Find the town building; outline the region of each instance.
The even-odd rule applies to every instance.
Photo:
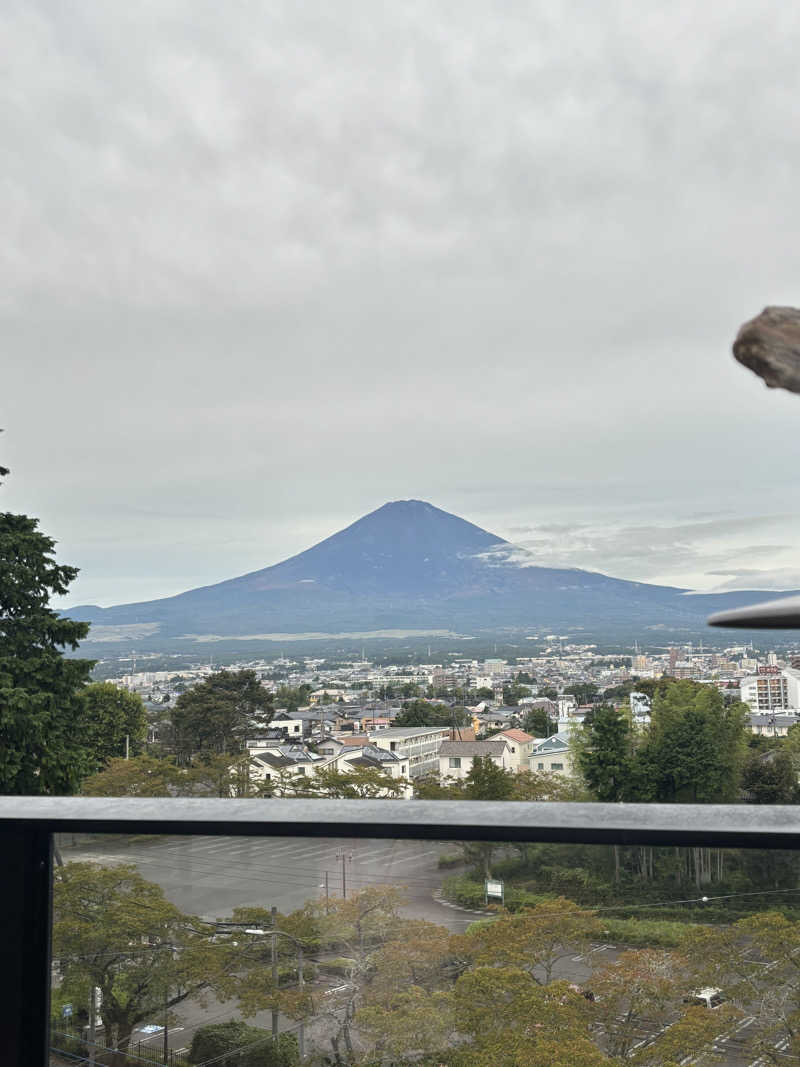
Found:
[[[499,767],[511,772],[510,747],[507,741],[493,739],[486,741],[460,742],[445,741],[440,747],[438,757],[439,776],[443,780],[448,778],[462,780],[466,778],[472,769],[475,758],[488,758]]]
[[[448,741],[450,732],[449,727],[424,727],[391,727],[369,732],[368,736],[371,743],[408,760],[409,764],[409,776],[413,778],[436,773],[439,767],[439,750],[443,742]]]

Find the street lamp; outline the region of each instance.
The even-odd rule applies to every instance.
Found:
[[[244,933],[256,936],[269,936],[271,940],[271,960],[273,988],[277,992],[278,984],[277,940],[279,936],[287,938],[295,945],[297,953],[298,979],[298,987],[303,988],[305,984],[304,977],[304,959],[302,942],[293,935],[278,929],[276,924],[277,916],[277,909],[274,905],[271,909],[272,922],[270,929],[248,926],[244,928]],[[304,1060],[304,1025],[301,1019],[298,1030],[298,1047],[300,1058]],[[278,1035],[278,1019],[279,1013],[277,1007],[272,1008],[272,1035],[273,1041],[277,1041]],[[237,926],[241,924],[229,923],[220,923],[225,926]]]

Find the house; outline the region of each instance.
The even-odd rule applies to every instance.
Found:
[[[473,741],[477,740],[475,733],[474,727],[471,726],[467,727],[451,727],[449,740],[454,741]]]
[[[268,782],[281,779],[287,776],[313,776],[317,770],[327,765],[328,758],[310,751],[305,745],[284,743],[250,752],[250,779],[255,782]]]
[[[476,733],[481,737],[488,732],[493,732],[511,727],[516,720],[519,713],[517,708],[503,706],[475,714]]]
[[[506,740],[493,739],[488,741],[475,741],[469,742],[447,741],[441,745],[438,756],[439,774],[441,779],[449,778],[462,779],[466,778],[470,772],[476,757],[489,758],[499,767],[505,770],[511,770],[509,744]]]
[[[510,728],[492,736],[491,740],[505,740],[508,744],[509,750],[510,768],[515,772],[529,769],[529,758],[534,748],[542,739],[536,738],[520,729]]]
[[[449,727],[391,727],[369,732],[368,736],[371,743],[407,759],[409,763],[409,776],[413,778],[437,772],[439,767],[439,750],[443,742],[449,739]]]
[[[529,759],[529,769],[534,772],[553,772],[568,776],[573,775],[573,768],[567,735],[559,733],[540,741],[534,746]]]
[[[391,779],[405,779],[408,783],[404,788],[401,798],[406,799],[413,797],[413,789],[409,780],[409,764],[407,759],[397,754],[367,742],[359,747],[348,745],[344,747],[334,762],[337,769],[345,773],[349,770],[359,768],[376,769]]]
[[[784,715],[751,713],[749,717],[750,730],[753,734],[771,737],[783,737],[787,736],[789,729],[800,721],[796,715]]]

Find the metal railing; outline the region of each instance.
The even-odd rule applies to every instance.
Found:
[[[51,973],[50,951],[53,833],[167,834],[241,836],[336,837],[449,841],[532,842],[792,849],[800,848],[800,806],[694,805],[386,800],[278,800],[0,797],[0,840],[3,864],[0,891],[3,936],[0,940],[0,1045],[3,1067],[44,1067],[48,1062],[48,1034]]]

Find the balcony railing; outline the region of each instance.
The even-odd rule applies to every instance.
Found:
[[[786,849],[800,848],[800,807],[693,805],[432,801],[34,798],[0,798],[0,838],[4,871],[0,883],[3,931],[0,947],[0,1044],[3,1067],[44,1067],[48,1062],[49,995],[51,980],[50,941],[54,833],[148,834],[243,836],[335,837],[445,841],[532,842]]]

